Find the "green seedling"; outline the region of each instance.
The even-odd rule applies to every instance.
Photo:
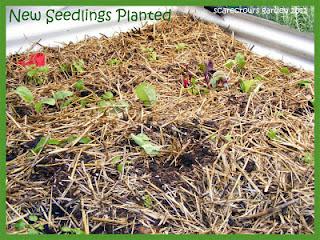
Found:
[[[124,163],[119,163],[117,166],[117,171],[121,174],[125,173],[124,172]]]
[[[72,68],[72,72],[81,73],[85,72],[84,68],[85,64],[84,66],[84,61],[82,59],[78,59],[80,60],[73,61],[71,68]]]
[[[276,140],[278,138],[277,131],[274,129],[269,129],[267,133],[267,137],[271,140]]]
[[[104,93],[101,97],[102,99],[107,100],[112,100],[114,97],[113,93],[110,91],[108,91]]]
[[[224,136],[224,138],[227,142],[231,142],[233,140],[233,136],[230,134],[228,134]]]
[[[107,63],[108,65],[113,66],[118,65],[122,62],[118,59],[116,58],[112,58],[108,60]]]
[[[150,195],[148,194],[147,194],[143,197],[144,201],[144,205],[145,207],[150,209],[152,207],[153,203],[153,201]]]
[[[28,229],[28,233],[26,234],[31,235],[38,235],[43,234],[41,232],[35,229],[31,228],[32,229]]]
[[[179,43],[175,45],[176,52],[177,51],[181,51],[187,48],[187,44],[183,43]]]
[[[17,221],[14,226],[16,227],[14,228],[18,231],[20,231],[26,228],[26,224],[25,221],[24,221],[21,219]]]
[[[140,83],[134,90],[136,95],[139,99],[139,100],[143,102],[143,104],[147,107],[151,107],[157,100],[157,93],[155,89],[151,84],[144,82],[142,83]]]
[[[74,85],[74,88],[79,91],[86,89],[85,88],[84,80],[82,79],[78,80]]]
[[[49,139],[47,142],[48,145],[59,145],[63,142],[57,139]]]
[[[28,219],[32,222],[34,223],[38,221],[38,217],[35,215],[29,215]]]
[[[64,226],[65,227],[61,227],[61,232],[67,234],[74,234],[78,235],[80,234],[84,234],[86,233],[79,228],[72,228]]]
[[[147,57],[149,61],[156,61],[158,59],[157,54],[154,50],[154,48],[149,48],[141,47],[141,50],[145,53],[147,53]]]
[[[241,53],[237,53],[234,60],[230,59],[224,64],[227,68],[232,69],[230,68],[236,67],[237,71],[239,71],[243,69],[244,69],[246,63],[245,56]]]
[[[256,82],[255,80],[240,80],[240,88],[241,92],[246,93],[248,93],[252,91],[254,86],[255,86]]]
[[[49,137],[41,137],[40,141],[37,144],[32,150],[34,153],[39,154],[45,146],[47,143],[49,139]]]
[[[153,157],[153,156],[157,156],[160,152],[161,147],[152,143],[148,136],[143,133],[141,133],[137,135],[131,134],[131,137],[137,145],[138,145],[145,150],[144,151],[150,156]]]
[[[54,99],[59,100],[63,100],[73,95],[73,92],[66,90],[60,90],[62,91],[58,91],[53,94]]]
[[[86,136],[87,137],[82,137],[79,141],[79,143],[86,144],[90,143],[92,141],[91,138]]]
[[[14,92],[19,95],[19,97],[29,105],[33,106],[36,112],[38,113],[42,111],[43,107],[43,105],[49,105],[54,106],[55,104],[55,99],[51,98],[44,98],[37,102],[34,101],[34,97],[32,93],[27,87],[23,86],[19,86]]]
[[[115,156],[110,159],[112,165],[115,165],[119,163],[119,161],[120,163],[122,159],[121,156]]]
[[[306,152],[303,157],[303,159],[304,163],[312,165],[314,164],[314,158],[313,153],[309,152]]]
[[[308,88],[310,86],[311,82],[310,80],[306,79],[304,80],[300,80],[297,84],[299,87],[304,88]]]
[[[209,93],[209,90],[207,88],[199,86],[199,80],[195,79],[197,78],[192,78],[190,82],[191,83],[187,90],[189,90],[187,91],[193,95],[200,95]]]
[[[36,65],[32,65],[27,67],[27,79],[33,82],[38,85],[42,84],[47,80],[47,76],[49,69],[47,66],[40,67],[34,66]]]
[[[227,86],[227,81],[228,77],[226,75],[223,71],[216,71],[212,76],[210,80],[210,85],[214,88],[218,85],[216,84],[222,83]]]
[[[290,74],[290,72],[288,68],[289,67],[282,67],[281,69],[280,67],[280,72],[286,75]]]

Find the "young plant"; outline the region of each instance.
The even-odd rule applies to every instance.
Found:
[[[301,80],[296,84],[301,88],[308,88],[310,86],[311,82],[310,80],[306,79],[302,80]]]
[[[101,97],[102,99],[107,100],[112,100],[114,97],[113,93],[110,91],[108,91],[104,93]]]
[[[71,68],[72,68],[72,72],[81,73],[83,73],[85,71],[84,68],[85,67],[84,62],[82,59],[78,59],[80,60],[73,61]]]
[[[210,86],[214,88],[218,86],[222,86],[226,88],[228,87],[228,78],[224,72],[222,71],[216,71],[212,76],[210,80]]]
[[[227,60],[227,62],[225,64],[226,67],[230,69],[234,67],[236,67],[236,70],[239,71],[243,69],[244,69],[246,62],[245,56],[241,53],[237,53],[234,59],[233,60],[231,59]]]
[[[147,194],[143,197],[144,203],[144,205],[145,207],[150,209],[152,207],[153,203],[153,201],[149,194]]]
[[[108,60],[107,63],[108,65],[113,66],[118,65],[122,62],[118,59],[116,58],[112,58]]]
[[[79,228],[72,228],[64,226],[62,227],[61,228],[61,232],[65,234],[75,234],[77,235],[84,234],[86,233]]]
[[[206,94],[210,91],[208,89],[199,85],[199,80],[198,80],[195,78],[191,78],[191,80],[188,88],[188,92],[192,94],[193,95],[199,95]]]
[[[38,85],[43,84],[47,79],[47,74],[49,70],[50,69],[46,66],[38,67],[35,65],[30,65],[32,66],[27,66],[27,79]]]
[[[143,104],[147,107],[151,107],[157,100],[157,94],[156,90],[151,84],[144,82],[142,83],[141,83],[134,89],[135,93],[139,100],[143,102]]]
[[[145,53],[147,53],[147,57],[149,61],[154,61],[158,60],[158,58],[157,54],[154,50],[154,48],[149,48],[141,47],[141,50]]]
[[[79,80],[74,84],[74,88],[79,91],[81,91],[85,89],[85,86],[84,81],[85,80],[81,79]]]
[[[143,133],[141,133],[137,135],[131,134],[131,138],[132,138],[134,142],[142,148],[143,148],[146,153],[150,156],[153,157],[153,156],[157,156],[160,152],[161,147],[152,143],[151,142],[150,138],[145,134]]]
[[[280,67],[280,72],[286,75],[290,74],[290,72],[288,68],[289,67],[282,67],[281,69]]]
[[[187,44],[183,43],[179,43],[175,45],[176,52],[177,51],[179,51],[177,52],[182,51],[187,48]]]
[[[256,81],[254,80],[240,80],[240,88],[241,92],[246,93],[247,93],[251,92],[256,84]]]
[[[277,130],[273,129],[269,129],[267,133],[267,137],[271,140],[274,140],[278,139]]]
[[[29,105],[33,106],[36,112],[38,113],[42,111],[43,107],[43,105],[47,105],[54,106],[55,104],[55,99],[51,98],[44,98],[37,102],[34,101],[34,97],[32,93],[27,87],[23,86],[19,86],[15,91],[15,93],[19,95],[19,97]]]
[[[312,165],[314,164],[314,158],[313,153],[309,152],[305,152],[304,157],[303,155],[303,159],[304,163]]]

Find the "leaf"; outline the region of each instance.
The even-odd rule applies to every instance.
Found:
[[[74,61],[72,65],[73,69],[74,67],[75,72],[80,73],[81,73],[85,71],[84,68],[84,62],[81,58],[80,60]]]
[[[185,49],[186,47],[187,49],[187,44],[183,43],[179,43],[175,45],[175,49],[178,51],[181,51]]]
[[[20,98],[24,101],[29,104],[33,103],[34,99],[32,92],[26,87],[24,86],[19,86],[15,91],[15,93],[19,95]]]
[[[303,157],[303,161],[308,164],[313,164],[314,162],[314,157],[312,153],[308,152],[306,152]]]
[[[231,142],[233,139],[232,135],[230,134],[228,134],[224,136],[224,138],[227,142]]]
[[[49,139],[47,142],[48,145],[59,145],[63,142],[62,141],[55,139]]]
[[[82,137],[79,141],[79,143],[86,144],[90,143],[92,141],[90,137]]]
[[[227,61],[224,65],[229,69],[230,69],[235,65],[235,61],[231,59],[227,60]]]
[[[117,165],[117,171],[122,174],[124,171],[124,165],[125,164],[121,163]]]
[[[75,88],[79,91],[83,90],[84,88],[85,90],[84,81],[85,80],[81,79],[77,81],[74,85]]]
[[[299,87],[304,88],[308,88],[311,83],[311,81],[307,79],[303,80],[300,80],[297,84]]]
[[[149,194],[146,194],[144,197],[144,206],[147,208],[151,208],[153,203],[153,201]]]
[[[105,100],[109,100],[113,99],[114,96],[112,92],[110,91],[108,91],[104,93],[101,97],[101,98]]]
[[[278,132],[274,129],[269,129],[269,131],[267,133],[267,137],[271,140],[276,140],[278,138],[277,133]]]
[[[32,222],[37,222],[38,221],[38,217],[35,215],[29,215],[28,219]]]
[[[226,74],[222,71],[216,71],[212,76],[210,80],[210,84],[212,87],[216,87],[217,83],[220,81],[225,81],[227,78]]]
[[[76,135],[72,135],[70,136],[66,139],[67,144],[68,143],[71,143],[79,137]]]
[[[54,99],[58,100],[62,100],[73,95],[73,92],[66,90],[60,90],[62,91],[58,91],[53,94],[54,98]]]
[[[248,93],[252,91],[254,89],[252,89],[255,84],[256,84],[256,81],[254,80],[240,80],[240,88],[241,92],[246,93]]]
[[[116,102],[113,102],[112,105],[113,108],[115,110],[113,111],[120,112],[122,111],[122,109],[126,109],[129,108],[129,103],[125,100],[120,100]]]
[[[112,66],[120,64],[121,61],[119,59],[115,58],[112,58],[108,60],[107,63],[108,65]]]
[[[291,73],[290,72],[288,68],[289,67],[282,67],[281,69],[280,67],[280,72],[287,75]]]
[[[103,101],[99,101],[97,105],[101,108],[103,108],[111,105],[111,103],[105,100],[101,100]]]
[[[161,147],[154,144],[150,142],[150,140],[148,136],[143,133],[141,133],[137,135],[131,134],[131,138],[133,139],[136,144],[143,148],[146,153],[150,156],[155,156],[159,154]]]
[[[52,106],[53,106],[57,103],[56,102],[54,98],[43,98],[45,99],[41,99],[40,101],[42,104],[46,104]]]
[[[38,102],[34,104],[35,111],[38,113],[40,113],[42,111],[43,107],[43,106],[42,102]]]
[[[139,100],[143,102],[144,105],[148,107],[153,105],[157,100],[157,94],[155,89],[151,84],[144,82],[142,83],[141,83],[134,89],[135,93],[139,99]]]
[[[21,231],[22,230],[26,227],[26,223],[21,219],[15,223],[15,228],[17,231]]]
[[[110,159],[110,160],[113,165],[114,165],[120,162],[121,160],[121,156],[115,156]]]
[[[238,70],[239,70],[243,69],[246,63],[245,56],[241,53],[237,53],[235,58],[235,62]]]
[[[158,59],[157,54],[156,52],[150,52],[148,55],[148,60],[151,61],[156,61]]]
[[[35,152],[37,154],[43,149],[46,144],[48,140],[48,137],[41,137],[40,141],[38,142],[36,146],[32,149],[34,153]]]

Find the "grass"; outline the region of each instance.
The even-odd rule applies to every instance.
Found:
[[[301,32],[313,32],[314,30],[314,7],[310,6],[305,6],[303,12],[296,12],[295,9],[297,7],[289,7],[289,12],[287,13],[269,13],[271,14],[263,13],[255,14],[255,15],[278,23],[282,25],[286,25],[297,30]],[[270,7],[270,9],[275,9],[279,8],[279,6],[275,7]]]

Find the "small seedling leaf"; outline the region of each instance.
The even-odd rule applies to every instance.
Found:
[[[235,61],[231,59],[227,60],[227,61],[224,65],[229,69],[230,69],[235,65]]]
[[[237,53],[234,61],[235,61],[237,68],[237,69],[241,70],[239,69],[243,69],[246,63],[245,56],[241,53]]]
[[[271,140],[276,140],[278,138],[277,133],[278,132],[274,129],[269,129],[269,131],[267,133],[267,137]]]
[[[86,144],[90,143],[92,141],[90,137],[82,137],[79,141],[79,143]]]
[[[117,171],[122,174],[124,171],[124,165],[125,164],[121,163],[117,165]]]
[[[73,95],[73,92],[66,90],[60,90],[62,91],[58,91],[53,94],[55,95],[53,95],[56,100],[62,100],[67,98]]]
[[[157,100],[157,94],[155,88],[150,84],[145,82],[140,84],[139,84],[134,90],[136,94],[140,101],[141,101],[145,104],[144,105],[148,107],[153,105]]]
[[[22,100],[29,104],[33,103],[34,99],[32,92],[26,87],[24,86],[19,86],[15,91],[15,93],[19,95]]]
[[[15,228],[17,231],[21,231],[22,230],[26,227],[26,223],[21,219],[19,220],[15,223]]]
[[[77,81],[74,86],[76,90],[77,89],[79,91],[83,90],[84,89],[85,89],[84,81],[85,80],[81,79]]]
[[[257,83],[256,82],[255,80],[240,80],[240,88],[241,92],[246,93],[248,93],[252,91],[253,90],[253,86]]]
[[[29,229],[28,230],[28,235],[37,235],[41,234],[41,232],[35,229],[31,229],[33,228]]]
[[[81,58],[80,60],[74,61],[72,65],[73,69],[74,67],[75,72],[80,73],[81,73],[85,71],[84,68],[84,62]]]
[[[35,215],[31,215],[27,218],[32,222],[34,222],[34,223],[38,221],[38,217]]]
[[[47,142],[48,145],[59,145],[63,142],[62,141],[55,139],[49,139]]]
[[[280,67],[280,72],[287,75],[291,73],[290,72],[288,68],[289,67],[282,67],[281,69]]]
[[[153,201],[149,194],[146,194],[144,197],[144,206],[147,208],[151,208],[153,204]]]
[[[224,136],[224,138],[227,142],[231,142],[233,139],[232,135],[230,134],[228,134]]]
[[[311,81],[307,79],[303,80],[300,80],[297,84],[299,87],[304,88],[308,88],[311,83]]]
[[[141,133],[137,135],[131,134],[131,138],[133,139],[136,144],[143,148],[146,153],[150,156],[154,156],[158,155],[161,149],[161,147],[154,144],[150,142],[150,140],[148,136],[143,133]]]
[[[34,153],[35,152],[37,154],[42,150],[47,143],[48,139],[48,137],[41,137],[40,141],[38,142],[36,146],[32,149]]]
[[[310,152],[306,152],[303,157],[303,161],[307,164],[313,164],[314,162],[314,157],[312,153]]]
[[[175,45],[175,48],[177,51],[181,51],[187,48],[187,44],[183,43],[179,43]]]
[[[101,98],[105,100],[109,100],[113,99],[114,96],[112,92],[110,91],[108,91],[104,93],[101,97]]]
[[[121,156],[115,156],[111,158],[111,162],[114,166],[115,165],[121,161]]]
[[[108,65],[112,66],[120,64],[121,61],[119,59],[115,58],[112,58],[108,60],[107,63]]]

